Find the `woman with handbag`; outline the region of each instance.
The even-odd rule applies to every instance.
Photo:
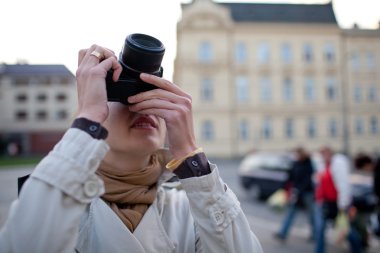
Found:
[[[349,180],[350,170],[350,163],[348,158],[342,154],[334,153],[330,147],[323,147],[320,151],[323,161],[323,167],[318,174],[317,180],[316,193],[315,223],[316,225],[316,244],[315,253],[325,253],[325,235],[326,225],[329,221],[335,223],[337,218],[345,217],[346,220],[351,202],[350,184]],[[353,233],[349,233],[349,227],[346,231],[340,231],[340,235],[341,239],[347,238],[350,244],[351,252],[359,253],[362,252],[358,243],[359,238]]]

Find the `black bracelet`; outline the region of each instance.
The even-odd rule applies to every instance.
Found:
[[[202,176],[207,175],[212,172],[211,171],[210,166],[206,157],[205,153],[201,152],[202,153],[198,153],[191,157],[186,158],[173,172],[177,175],[178,178],[183,179],[193,177],[198,177]]]
[[[103,127],[102,127],[100,123],[84,118],[79,118],[75,119],[71,126],[72,128],[76,128],[80,129],[84,131],[94,138],[97,139],[106,139],[108,135],[108,130]]]

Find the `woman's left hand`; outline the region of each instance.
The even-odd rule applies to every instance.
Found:
[[[129,106],[129,110],[138,113],[155,115],[164,119],[166,124],[170,151],[175,159],[179,159],[185,156],[191,152],[197,149],[194,132],[192,113],[192,100],[190,95],[186,93],[176,85],[169,81],[153,75],[145,74],[141,74],[141,79],[146,82],[154,85],[160,88],[145,92],[129,97],[128,101],[134,105]]]

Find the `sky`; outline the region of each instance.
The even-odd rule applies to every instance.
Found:
[[[93,44],[97,44],[111,49],[118,54],[121,49],[127,35],[134,33],[143,33],[151,35],[161,40],[166,48],[164,59],[162,65],[164,69],[164,78],[172,79],[173,66],[176,50],[176,24],[181,16],[180,3],[187,3],[191,0],[61,0],[0,0],[0,63],[14,64],[18,62],[26,62],[30,64],[63,64],[74,74],[77,67],[77,57],[80,49],[87,48]],[[372,29],[378,28],[380,17],[380,0],[333,0],[334,11],[339,25],[343,28],[350,28],[356,22],[361,28]],[[218,2],[265,2],[308,3],[325,3],[329,0],[285,0],[237,1],[231,0],[227,1],[219,0]]]

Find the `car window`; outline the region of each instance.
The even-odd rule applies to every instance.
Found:
[[[251,170],[259,169],[274,170],[287,170],[290,168],[292,161],[290,157],[290,156],[285,155],[263,154],[257,154],[249,156],[243,160],[241,167],[244,167],[245,169],[249,168]]]

